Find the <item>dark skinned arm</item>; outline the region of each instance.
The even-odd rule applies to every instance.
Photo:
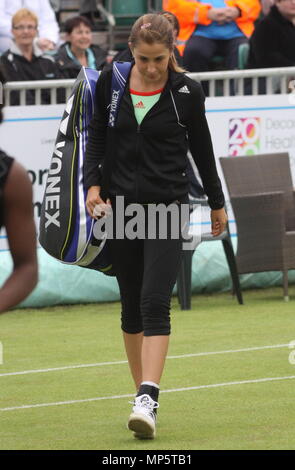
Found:
[[[26,298],[36,286],[38,278],[38,272],[36,250],[36,230],[33,217],[32,196],[32,186],[26,171],[21,165],[14,161],[7,179],[4,190],[4,222],[8,238],[9,246],[13,261],[13,270],[11,274],[0,289],[0,313],[3,313],[16,305]]]

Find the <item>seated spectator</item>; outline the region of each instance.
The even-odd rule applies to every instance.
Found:
[[[183,56],[184,67],[191,72],[202,72],[210,70],[210,63],[213,57],[217,55],[222,55],[225,59],[225,64],[227,69],[236,69],[238,66],[238,53],[239,45],[247,42],[254,29],[254,22],[258,17],[261,7],[259,0],[209,0],[205,2],[192,0],[167,0],[165,3],[167,9],[175,14],[178,18],[180,25],[180,32],[178,38],[178,47]]]
[[[55,59],[58,65],[63,78],[76,78],[82,66],[98,70],[102,69],[106,63],[107,52],[98,46],[92,44],[92,29],[90,21],[86,18],[82,16],[79,16],[68,19],[65,24],[66,43],[61,46],[57,52]]]
[[[7,81],[19,81],[42,80],[55,79],[59,78],[59,73],[58,68],[53,59],[48,57],[44,57],[43,52],[39,49],[34,40],[36,38],[38,26],[38,19],[34,12],[25,8],[18,11],[12,18],[12,31],[14,38],[9,49],[0,57],[0,63]],[[27,89],[26,98],[26,104],[34,104],[34,92]],[[42,90],[42,103],[45,104],[50,102],[48,90]],[[17,91],[11,93],[11,104],[19,104]]]
[[[248,63],[248,68],[261,68],[282,67],[295,66],[295,0],[275,0],[274,4],[271,8],[269,14],[258,23],[250,40],[250,47]]]
[[[0,0],[0,55],[9,48],[12,37],[11,26],[12,16],[19,10],[23,8],[27,8],[34,12],[39,20],[39,35],[36,39],[37,45],[42,51],[54,50],[59,41],[59,29],[54,12],[48,0]]]

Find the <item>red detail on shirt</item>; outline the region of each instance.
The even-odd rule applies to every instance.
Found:
[[[145,107],[142,101],[139,101],[134,107],[136,108],[145,109]]]
[[[164,88],[161,88],[161,89],[150,92],[138,92],[132,89],[130,89],[130,93],[134,95],[143,96],[151,96],[162,93],[162,92]]]

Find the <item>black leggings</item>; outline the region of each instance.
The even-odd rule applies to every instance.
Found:
[[[110,251],[120,290],[122,308],[121,317],[121,327],[124,332],[134,334],[143,332],[144,336],[165,335],[170,335],[170,300],[179,269],[183,240],[179,237],[176,239],[137,239],[131,240],[126,238],[109,240]]]

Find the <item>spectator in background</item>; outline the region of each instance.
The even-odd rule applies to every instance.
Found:
[[[295,66],[295,0],[275,0],[274,4],[271,8],[269,14],[258,23],[250,40],[250,49],[248,63],[248,68],[261,68],[282,67]]]
[[[13,268],[12,272],[0,290],[0,313],[5,312],[18,304],[28,296],[37,284],[38,272],[36,249],[36,229],[33,217],[32,192],[32,186],[26,171],[20,164],[0,150],[0,228],[4,226],[6,230],[10,250],[13,261]],[[0,80],[3,85],[4,78],[0,69]],[[2,121],[2,105],[0,105],[0,124]]]
[[[61,46],[57,52],[55,59],[59,67],[62,78],[76,78],[82,66],[98,70],[103,68],[106,63],[107,52],[98,46],[92,44],[92,29],[90,21],[86,18],[82,16],[79,16],[68,19],[65,24],[66,43]]]
[[[34,41],[37,34],[38,24],[38,19],[35,13],[25,8],[23,8],[16,13],[12,18],[12,32],[14,38],[9,49],[0,57],[0,63],[7,81],[47,80],[59,78],[59,73],[58,68],[54,61],[51,57],[44,57],[43,53],[38,47]],[[26,104],[34,104],[34,92],[27,89],[26,98]],[[43,104],[49,103],[49,94],[47,90],[42,90],[41,94]],[[18,91],[11,92],[11,104],[19,104],[18,95]]]
[[[184,67],[191,72],[197,72],[208,71],[211,60],[216,55],[224,55],[226,68],[230,69],[234,69],[238,67],[238,51],[239,45],[247,42],[254,29],[254,22],[258,17],[261,7],[259,0],[209,0],[205,2],[201,2],[193,0],[167,0],[165,3],[166,8],[177,16],[180,24],[180,32],[178,38],[178,46],[183,56]]]
[[[37,46],[43,51],[54,50],[59,41],[59,27],[56,21],[54,12],[48,0],[0,0],[0,54],[2,53],[10,47],[10,43],[13,36],[11,30],[11,24],[12,16],[19,10],[26,7],[35,13],[39,20],[39,34],[36,38]]]

